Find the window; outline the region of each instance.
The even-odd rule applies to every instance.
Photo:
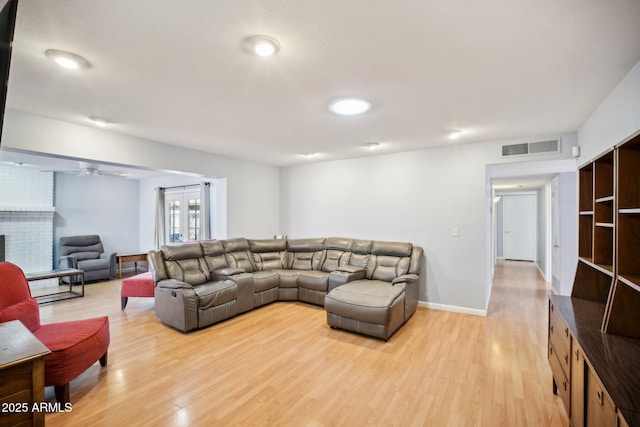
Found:
[[[200,223],[201,219],[200,196],[200,191],[185,191],[167,192],[165,195],[165,206],[167,234],[168,244],[176,244],[180,243],[200,240]]]

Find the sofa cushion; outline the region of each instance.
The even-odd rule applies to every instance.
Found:
[[[82,235],[78,236],[64,236],[60,238],[59,245],[59,256],[65,256],[72,255],[78,260],[83,259],[98,258],[104,251],[104,247],[99,236],[100,235]]]
[[[27,299],[0,309],[0,323],[15,320],[19,320],[32,332],[41,327],[38,301],[34,298],[28,297]],[[6,287],[5,289],[19,288],[16,286],[11,287]]]
[[[206,242],[201,242],[201,246],[205,259],[210,270],[213,272],[220,269],[228,267],[228,264],[226,259],[223,245],[221,241],[210,241]]]
[[[245,238],[236,238],[223,240],[221,242],[224,248],[225,252],[229,252],[248,251],[250,248],[248,240]]]
[[[351,245],[350,249],[352,253],[349,259],[348,264],[354,266],[361,267],[366,270],[369,261],[371,249],[373,242],[374,241],[368,240],[353,239]]]
[[[231,301],[236,300],[237,296],[237,284],[230,280],[223,280],[225,281],[211,282],[193,287],[193,289],[198,298],[198,309],[202,310],[207,308],[219,306]]]
[[[374,241],[371,248],[371,255],[384,255],[402,257],[408,257],[411,255],[412,247],[412,243],[400,242],[390,242]]]
[[[78,269],[86,271],[90,271],[106,269],[110,269],[111,267],[110,260],[106,259],[86,259],[78,262]]]
[[[412,252],[412,244],[403,242],[390,242],[374,241],[371,250],[371,256],[368,265],[366,276],[369,279],[386,281],[390,282],[397,277],[408,273],[410,264],[410,256]]]
[[[63,385],[74,379],[92,365],[107,352],[110,339],[108,316],[95,318],[46,324],[33,333],[44,345],[48,347],[51,353],[45,356],[45,386],[58,386]]]
[[[354,319],[365,322],[377,324],[386,324],[388,320],[388,314],[389,308],[397,298],[401,297],[404,291],[402,287],[396,287],[387,282],[376,280],[357,280],[335,288],[325,296],[325,307],[327,311],[343,317]]]
[[[320,263],[324,246],[325,238],[311,238],[309,239],[291,239],[287,240],[287,253],[288,259],[285,263],[285,268],[296,270],[319,270]]]
[[[279,285],[279,276],[278,272],[270,270],[265,271],[257,271],[253,273],[254,291],[255,293],[264,291],[270,289],[277,288]]]
[[[186,244],[171,246],[163,246],[161,251],[163,255],[165,268],[168,278],[185,282],[195,286],[211,281],[209,268],[203,257],[203,253],[200,244],[196,243],[188,243]]]
[[[403,257],[380,255],[372,255],[369,261],[366,276],[368,279],[379,280],[390,282],[397,277],[405,274],[409,271],[410,257]]]
[[[298,280],[298,286],[302,288],[326,292],[328,288],[329,272],[310,270],[312,271],[301,271]]]
[[[247,272],[253,272],[255,269],[251,254],[249,251],[250,247],[247,238],[236,238],[221,241],[224,247],[226,260],[229,267],[240,268]]]
[[[279,277],[279,288],[298,288],[298,281],[301,271],[299,270],[281,269],[283,270],[272,270],[272,272],[278,273]]]
[[[324,272],[330,272],[335,271],[339,267],[343,265],[347,265],[351,256],[351,252],[346,251],[337,249],[328,249],[324,251],[324,252],[320,270]]]
[[[324,249],[319,270],[327,272],[331,272],[336,270],[340,266],[348,264],[351,253],[350,249],[352,243],[352,239],[336,237],[330,237],[325,240]]]
[[[100,258],[101,252],[93,251],[84,251],[80,252],[75,252],[68,256],[70,256],[74,258],[78,261],[96,259]]]
[[[254,264],[257,270],[267,270],[280,269],[284,268],[284,257],[286,249],[286,241],[282,239],[267,239],[265,240],[249,240],[250,249],[253,257]]]
[[[250,249],[252,253],[258,253],[281,252],[287,250],[287,241],[283,239],[272,239],[254,240],[250,239],[248,241]]]
[[[184,243],[186,244],[174,245],[166,245],[161,248],[163,254],[163,258],[170,261],[188,259],[199,258],[203,257],[203,254],[201,246],[199,243]]]

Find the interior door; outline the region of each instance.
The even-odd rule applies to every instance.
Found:
[[[511,195],[503,196],[503,244],[504,258],[508,259],[517,260],[534,261],[536,248],[536,195]]]

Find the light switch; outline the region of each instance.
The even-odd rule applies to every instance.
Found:
[[[455,237],[459,237],[460,233],[459,228],[457,227],[453,227],[452,232],[452,236]]]

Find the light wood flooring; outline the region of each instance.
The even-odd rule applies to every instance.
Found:
[[[547,304],[545,287],[532,263],[502,262],[497,270],[487,318],[419,308],[406,325],[387,342],[328,328],[323,308],[302,303],[277,302],[200,331],[184,334],[162,325],[154,315],[152,298],[130,298],[125,312],[120,310],[120,280],[87,285],[86,297],[40,306],[43,323],[109,314],[111,335],[108,366],[103,368],[97,363],[71,383],[72,412],[47,414],[46,425],[55,426],[444,426],[568,426],[566,414],[559,399],[552,394],[552,378],[546,355]],[[46,399],[53,402],[53,389],[47,388]]]

